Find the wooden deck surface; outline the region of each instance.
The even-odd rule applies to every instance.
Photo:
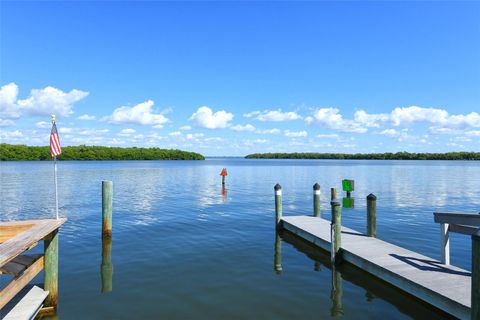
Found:
[[[346,227],[342,227],[342,255],[344,260],[395,286],[408,293],[458,318],[465,319],[470,318],[471,272],[449,265],[445,265],[434,259],[375,238],[369,237]],[[316,217],[302,216],[288,216],[282,218],[283,228],[320,247],[326,251],[330,251],[330,221]]]

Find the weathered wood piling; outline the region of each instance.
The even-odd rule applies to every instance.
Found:
[[[339,264],[340,260],[339,252],[341,247],[341,207],[339,202],[335,199],[331,201],[331,246],[332,246],[331,253],[331,260],[332,264]]]
[[[374,194],[370,193],[367,197],[367,235],[371,237],[376,237],[376,197]]]
[[[471,320],[480,320],[480,229],[472,235],[472,269],[471,292]]]
[[[277,183],[274,187],[275,197],[275,205],[276,223],[276,227],[277,229],[280,225],[280,224],[282,217],[282,189],[281,185]]]
[[[314,211],[313,216],[318,217],[320,217],[320,196],[321,192],[320,189],[320,185],[317,183],[316,182],[313,186],[313,205]]]
[[[102,181],[102,237],[111,237],[112,233],[112,218],[113,196],[113,181]]]
[[[49,292],[44,304],[45,307],[52,307],[56,308],[58,303],[58,259],[59,239],[58,230],[55,230],[49,235],[45,238],[44,243],[44,271],[44,290]]]

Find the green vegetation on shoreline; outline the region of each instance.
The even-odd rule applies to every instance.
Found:
[[[458,152],[436,153],[420,153],[398,152],[396,153],[382,153],[360,154],[361,153],[353,154],[331,153],[261,153],[249,154],[244,158],[251,159],[338,159],[361,160],[480,160],[480,152]]]
[[[62,147],[62,153],[56,158],[59,160],[205,160],[204,156],[197,153],[171,149],[147,148],[140,148],[134,147],[126,148],[98,146],[89,146],[82,145],[78,146],[70,146]],[[0,161],[19,161],[42,160],[51,160],[50,151],[50,146],[30,146],[22,145],[0,144]]]

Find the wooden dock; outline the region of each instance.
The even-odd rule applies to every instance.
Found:
[[[58,229],[67,219],[50,220],[35,220],[6,222],[0,223],[0,275],[7,274],[12,278],[0,291],[0,319],[33,319],[42,306],[52,309],[56,309],[57,303],[58,273]],[[23,296],[19,302],[12,305],[18,295],[35,277],[42,269],[45,269],[44,289],[34,286]],[[29,250],[36,246],[40,241],[44,241],[44,254],[34,255],[28,254]]]
[[[447,313],[461,319],[469,319],[471,312],[471,272],[449,265],[443,264],[439,261],[431,258],[372,237],[367,236],[351,229],[342,226],[340,255],[342,259],[364,270],[377,277]],[[280,224],[282,228],[327,251],[331,250],[330,236],[331,222],[318,217],[304,216],[288,216],[281,218]]]

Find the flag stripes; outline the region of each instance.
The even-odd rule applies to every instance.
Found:
[[[51,157],[54,158],[61,153],[61,149],[59,136],[58,133],[55,122],[53,122],[52,128],[50,136],[50,149]]]

